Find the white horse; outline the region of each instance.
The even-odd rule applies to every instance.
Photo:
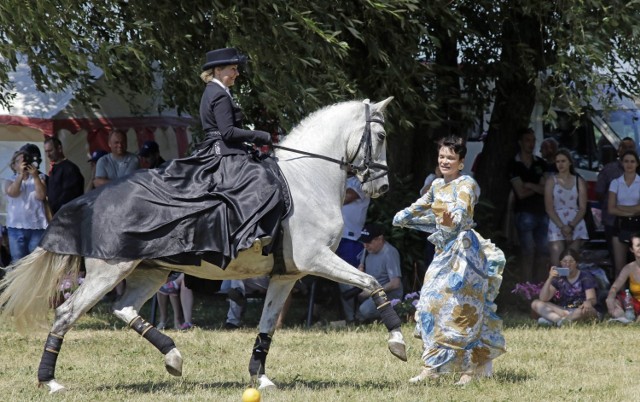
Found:
[[[182,372],[182,357],[173,340],[139,316],[138,312],[144,302],[151,298],[166,281],[169,271],[178,271],[205,279],[241,279],[272,274],[271,278],[249,367],[251,380],[261,388],[275,386],[265,374],[266,357],[279,313],[296,280],[311,274],[371,291],[389,333],[388,347],[395,356],[406,361],[405,345],[400,329],[400,321],[380,285],[373,277],[356,269],[333,253],[341,237],[343,223],[341,213],[348,168],[355,169],[366,193],[375,198],[389,189],[386,174],[386,147],[383,112],[392,97],[375,104],[354,101],[341,103],[323,109],[306,118],[289,134],[276,154],[279,165],[289,184],[294,207],[292,212],[283,223],[284,234],[283,249],[286,273],[273,275],[273,255],[263,256],[259,250],[244,250],[224,270],[205,262],[200,266],[181,266],[158,260],[105,260],[85,258],[86,275],[83,284],[55,312],[55,318],[46,342],[38,371],[38,380],[53,393],[65,389],[55,378],[55,364],[64,336],[73,324],[117,284],[127,278],[126,293],[112,306],[114,314],[147,339],[164,354],[165,366],[170,374],[180,376]],[[47,322],[50,303],[62,278],[68,275],[77,275],[83,257],[57,254],[39,248],[7,269],[8,273],[0,284],[0,305],[4,317],[13,317],[18,330],[25,330]]]

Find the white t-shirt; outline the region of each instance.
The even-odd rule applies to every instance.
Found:
[[[627,186],[624,180],[624,175],[612,181],[608,191],[616,193],[617,205],[626,206],[634,206],[640,204],[640,177],[636,174],[635,178],[631,186]]]
[[[43,201],[39,200],[35,198],[35,181],[31,176],[25,181],[21,181],[20,194],[16,197],[11,197],[6,192],[7,187],[14,182],[17,175],[13,174],[3,179],[3,192],[7,202],[7,210],[6,227],[22,229],[44,229],[48,226]],[[40,172],[40,179],[44,182],[46,176]]]
[[[371,199],[363,192],[361,184],[357,177],[351,177],[347,179],[346,187],[352,189],[358,194],[359,198],[348,204],[342,206],[342,213],[344,224],[344,228],[342,237],[353,240],[357,240],[360,236],[361,232],[366,220],[367,210]]]

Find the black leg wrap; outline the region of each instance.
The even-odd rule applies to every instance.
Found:
[[[272,337],[265,333],[259,333],[257,337],[254,345],[252,354],[251,359],[249,365],[249,372],[251,376],[256,375],[261,375],[265,374],[266,357],[268,353],[272,339]]]
[[[44,350],[38,370],[38,382],[46,382],[55,379],[55,368],[58,355],[63,341],[63,337],[52,333],[49,333],[46,341]]]
[[[386,294],[382,288],[380,288],[372,293],[372,298],[381,316],[381,319],[389,331],[397,329],[401,327],[402,322],[394,308],[391,305]]]
[[[159,331],[148,322],[139,316],[130,322],[129,326],[145,338],[163,354],[167,353],[176,347],[174,341],[169,337]]]

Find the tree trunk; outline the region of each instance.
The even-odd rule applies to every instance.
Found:
[[[539,22],[533,18],[521,15],[513,15],[505,20],[502,45],[502,57],[498,69],[502,65],[509,66],[520,65],[521,68],[500,75],[496,82],[496,95],[488,132],[482,152],[479,158],[475,176],[482,190],[482,197],[494,206],[492,218],[478,223],[487,225],[486,229],[493,231],[499,230],[506,214],[508,196],[511,189],[508,167],[510,160],[517,154],[517,134],[519,129],[529,127],[531,114],[535,105],[536,93],[534,82],[538,72],[543,68],[543,58],[541,45],[542,41]]]

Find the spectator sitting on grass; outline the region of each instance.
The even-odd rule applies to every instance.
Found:
[[[539,324],[544,325],[556,325],[561,327],[564,323],[596,318],[597,314],[595,307],[597,300],[596,296],[597,282],[591,273],[578,270],[578,253],[572,249],[565,249],[560,258],[561,267],[551,266],[549,275],[540,292],[539,299],[534,300],[531,305],[532,310],[540,315]],[[558,293],[558,304],[549,302]]]

